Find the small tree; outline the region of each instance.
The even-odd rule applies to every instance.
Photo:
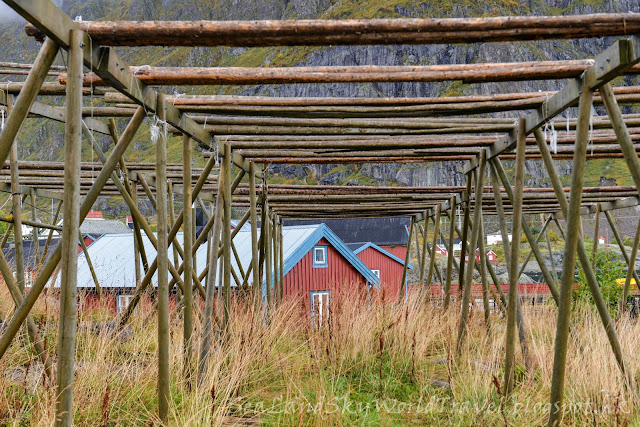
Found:
[[[623,290],[623,286],[615,280],[625,277],[624,271],[625,265],[622,261],[618,259],[615,253],[611,251],[598,251],[596,257],[595,268],[596,278],[602,294],[605,301],[608,305],[613,316],[617,315],[619,308],[619,303],[621,299]],[[583,270],[581,266],[578,267],[578,287],[574,295],[574,300],[584,302],[593,305],[594,301]],[[589,260],[593,265],[593,257],[591,252],[589,252]]]

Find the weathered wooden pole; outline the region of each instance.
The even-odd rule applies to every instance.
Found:
[[[437,242],[439,233],[440,222],[441,212],[441,206],[439,203],[436,208],[436,212],[434,222],[434,234],[432,246],[430,256],[430,261],[429,270],[427,278],[427,298],[430,298],[431,292],[431,288],[433,276],[435,265],[435,259]],[[426,241],[426,235],[425,238]]]
[[[15,258],[16,278],[21,292],[24,296],[25,290],[25,276],[23,236],[22,231],[22,205],[19,185],[20,187],[19,178],[17,142],[14,142],[11,147],[10,156],[10,165],[12,200],[12,207],[14,238]],[[9,111],[11,111],[12,101],[10,96],[8,104]]]
[[[168,195],[168,224],[175,224],[175,215],[174,198],[173,185],[172,181],[167,181]],[[172,244],[173,262],[173,266],[179,266],[180,258],[178,253],[177,244]],[[140,182],[144,182],[143,178]],[[184,218],[183,220],[183,226],[184,224]],[[178,296],[180,293],[178,290]]]
[[[588,88],[583,86],[578,109],[578,123],[576,131],[576,140],[572,172],[571,192],[566,216],[567,226],[562,274],[562,285],[560,289],[560,297],[558,309],[558,318],[555,341],[553,370],[550,397],[549,426],[556,426],[561,423],[563,416],[563,400],[570,320],[577,246],[579,238],[580,209],[584,179],[584,169],[586,161],[586,154],[589,137],[589,123],[592,105],[592,91]]]
[[[220,243],[220,237],[222,225],[224,188],[225,188],[225,174],[219,174],[215,208],[213,226],[211,233],[210,251],[210,255],[207,262],[208,266],[206,295],[205,299],[201,342],[199,355],[198,368],[198,383],[200,386],[204,382],[208,368],[208,363],[210,350],[212,339],[213,327],[214,305],[216,293],[216,287],[219,288],[218,271],[218,247]]]
[[[140,242],[138,239],[138,233],[140,233],[139,225],[137,223],[137,219],[134,217],[132,212],[131,212],[133,228],[132,232],[134,236],[134,262],[136,282],[136,288],[140,286],[141,281],[142,271],[141,261]],[[136,181],[131,181],[131,197],[133,202],[136,207],[138,207],[138,198],[137,185]],[[145,272],[148,267],[148,265],[146,265]]]
[[[429,214],[429,210],[425,210],[424,215],[424,223],[423,227],[418,224],[414,224],[414,230],[416,237],[416,253],[420,271],[419,274],[419,280],[418,285],[420,293],[424,292],[423,286],[424,287],[426,271],[426,261],[428,249],[428,241],[427,237],[429,221],[430,219]],[[422,236],[423,240],[422,251],[420,251],[419,244],[417,238],[419,232]],[[427,299],[429,296],[425,294]]]
[[[454,262],[455,261],[453,248],[455,236],[455,219],[456,197],[452,196],[450,200],[450,210],[449,239],[447,253],[447,268],[445,288],[444,310],[446,311],[449,306],[451,298],[451,285]]]
[[[519,299],[518,291],[519,279],[517,275],[519,262],[520,250],[520,243],[522,215],[522,197],[524,182],[526,136],[526,123],[525,119],[520,119],[518,129],[515,174],[515,185],[513,203],[512,238],[510,260],[511,266],[509,270],[510,283],[509,287],[507,311],[506,349],[505,356],[505,395],[510,395],[515,387],[514,382],[515,354],[517,319],[517,310]]]
[[[267,201],[263,201],[263,205],[266,209],[265,222],[261,223],[264,230],[264,235],[265,239],[264,244],[265,258],[264,256],[265,264],[265,272],[266,294],[267,309],[271,310],[273,296],[272,292],[273,284],[273,268],[271,226],[271,214],[269,211],[269,206]]]
[[[71,426],[73,422],[73,390],[77,304],[77,239],[80,221],[80,182],[82,127],[82,82],[83,60],[83,31],[71,30],[68,54],[68,69],[69,81],[67,85],[65,128],[65,164],[64,175],[65,179],[63,227],[61,247],[61,267],[60,306],[58,340],[57,385],[56,426]]]
[[[255,174],[256,168],[254,162],[250,162],[249,167],[250,206],[250,220],[252,244],[252,258],[251,262],[252,270],[252,292],[256,308],[259,308],[261,299],[260,296],[260,277],[258,264],[259,262],[259,246],[257,222],[257,199]]]
[[[184,373],[185,379],[189,389],[192,387],[193,368],[192,364],[193,344],[192,340],[193,326],[193,307],[194,301],[192,289],[193,257],[191,249],[193,245],[193,211],[192,206],[193,202],[192,195],[191,171],[192,161],[192,145],[190,136],[184,135],[183,138],[183,207],[183,245],[185,249],[183,259],[183,280],[184,284],[183,297],[184,302],[183,317],[183,351]]]
[[[468,241],[468,234],[470,218],[470,202],[472,186],[472,174],[469,173],[465,175],[466,183],[466,188],[463,194],[462,201],[465,203],[464,208],[464,212],[462,234],[460,237],[462,239],[461,243],[460,264],[458,282],[459,289],[458,290],[458,304],[460,301],[460,297],[462,296],[464,284],[464,274],[466,270],[466,264],[464,261],[467,251]]]
[[[554,260],[553,251],[551,246],[551,242],[549,236],[549,232],[548,227],[545,231],[545,239],[550,262],[551,266],[551,272],[553,276],[553,278],[557,280],[558,279],[556,265]],[[553,215],[549,215],[549,219],[553,219]]]
[[[39,238],[38,227],[34,225],[32,228],[32,233],[33,231],[32,237],[34,244],[34,258],[33,265],[36,266],[39,258]],[[35,191],[32,187],[30,190],[30,197],[32,206],[31,207],[32,221],[37,222],[36,206],[37,200]]]
[[[277,220],[277,216],[274,212],[271,217],[271,221],[270,223],[272,240],[273,258],[273,268],[274,279],[273,281],[274,287],[273,296],[274,304],[279,304],[281,300],[279,277],[279,248]]]
[[[160,134],[156,143],[156,203],[157,225],[157,272],[158,288],[157,292],[158,308],[158,412],[160,420],[164,425],[168,425],[169,409],[169,393],[170,383],[169,374],[170,370],[169,363],[169,285],[168,272],[169,268],[168,251],[168,233],[167,200],[168,189],[166,165],[167,136],[165,127],[161,124]],[[166,120],[164,94],[160,93],[157,96],[157,116],[160,121]]]
[[[482,150],[480,154],[479,165],[477,170],[475,191],[474,192],[474,213],[472,233],[469,248],[468,265],[465,270],[464,287],[464,292],[462,302],[462,308],[456,349],[457,354],[461,354],[463,342],[467,332],[467,324],[469,313],[471,298],[474,264],[475,266],[475,256],[476,248],[480,234],[480,229],[479,225],[482,214],[482,204],[484,183],[483,182],[485,163],[486,165],[486,151]],[[464,258],[466,254],[463,249],[460,266],[462,275],[462,267],[465,263]],[[470,208],[471,200],[470,193],[467,199],[467,207]],[[470,177],[468,174],[467,178],[470,182]]]
[[[279,273],[280,291],[281,299],[284,299],[285,292],[284,287],[284,242],[283,223],[282,218],[278,216],[279,220],[278,222],[279,236],[278,240],[279,242]]]
[[[485,242],[484,225],[481,217],[479,225],[480,227],[479,252],[480,261],[479,262],[482,290],[483,299],[484,319],[488,334],[491,334],[490,312],[489,299],[489,292],[486,268],[486,261]]]
[[[403,272],[400,287],[400,291],[398,297],[398,301],[399,303],[403,301],[404,295],[408,294],[407,289],[407,278],[408,266],[411,260],[411,239],[409,239],[403,268]],[[416,225],[415,216],[411,216],[411,222],[409,232],[410,237]],[[419,290],[422,291],[422,289]]]
[[[223,191],[224,192],[223,205],[224,210],[222,232],[223,258],[223,330],[227,338],[230,331],[230,308],[231,302],[230,298],[231,286],[231,246],[232,242],[231,237],[231,199],[232,195],[231,184],[231,169],[232,157],[231,148],[230,143],[226,142],[223,146],[223,161],[221,171],[225,184]]]
[[[414,231],[413,236],[415,237],[416,253],[418,259],[421,260],[422,258],[421,254],[424,253],[420,251],[419,242],[419,233],[420,235],[419,227],[416,227]],[[425,222],[426,224],[427,212],[427,211],[425,211]],[[411,236],[409,236],[409,239],[411,239]]]
[[[596,260],[597,252],[599,241],[599,227],[600,223],[601,205],[602,204],[598,203],[596,209],[596,210],[593,239],[592,264],[593,268],[596,269]]]

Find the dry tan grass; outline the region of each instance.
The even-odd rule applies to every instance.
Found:
[[[171,330],[171,425],[253,425],[262,424],[303,425],[441,424],[544,425],[547,416],[555,327],[555,309],[550,305],[524,308],[533,368],[527,375],[520,365],[516,394],[503,401],[493,379],[501,383],[504,358],[504,320],[493,314],[492,331],[488,336],[481,311],[473,311],[463,354],[459,358],[454,354],[458,313],[454,310],[444,313],[415,296],[405,305],[382,304],[378,298],[352,294],[332,297],[331,312],[322,328],[312,327],[307,306],[296,300],[287,301],[265,317],[243,301],[234,301],[232,331],[227,341],[216,340],[207,374],[201,385],[190,391],[184,380],[182,362],[182,325],[174,314]],[[77,373],[73,391],[76,425],[156,425],[156,325],[149,301],[134,316],[129,337],[114,336],[108,329],[98,333],[91,325],[111,319],[106,309],[81,313],[77,342]],[[631,403],[597,314],[588,307],[578,307],[574,314],[574,337],[570,345],[565,398],[569,408],[564,422],[576,425],[587,423],[609,425],[631,423],[638,415],[637,406]],[[23,335],[0,361],[0,423],[10,425],[51,425],[55,406],[55,388],[44,385],[40,367]],[[640,326],[629,318],[617,321],[617,328],[629,365],[637,378]],[[35,306],[34,315],[41,327],[51,354],[55,352],[57,312],[53,298],[43,299]],[[9,297],[3,290],[0,296],[0,316],[8,318],[12,310]]]

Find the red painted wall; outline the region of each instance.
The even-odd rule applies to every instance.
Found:
[[[402,279],[403,265],[377,250],[370,247],[357,254],[358,258],[362,260],[370,269],[380,269],[381,287],[384,291],[385,297],[393,298],[393,300],[397,300],[398,294]]]
[[[378,246],[403,260],[406,258],[407,246],[397,245],[378,245]]]
[[[339,291],[345,288],[345,286],[352,287],[354,286],[363,287],[366,281],[363,277],[327,240],[323,238],[316,245],[328,245],[327,256],[328,266],[325,268],[313,268],[313,251],[311,250],[285,275],[283,281],[285,296],[298,295],[309,301],[310,291],[326,290]]]

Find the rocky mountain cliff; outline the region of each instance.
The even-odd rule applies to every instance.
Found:
[[[319,18],[325,19],[401,17],[469,17],[503,15],[558,15],[606,12],[640,11],[640,0],[547,0],[504,0],[474,1],[432,0],[420,2],[405,0],[150,0],[65,0],[60,2],[63,10],[73,17],[79,16],[84,20],[105,20],[284,19]],[[612,38],[569,41],[528,42],[464,45],[329,47],[233,48],[155,48],[121,49],[120,54],[133,65],[202,66],[401,65],[415,65],[574,59],[593,57],[613,42]],[[260,85],[248,87],[229,87],[165,88],[169,92],[209,93],[286,96],[386,96],[397,97],[484,94],[518,91],[556,90],[567,82],[561,80],[540,82],[509,82],[492,84],[432,83],[398,83],[291,85]],[[274,182],[300,182],[330,184],[408,185],[413,186],[448,185],[463,185],[460,162],[434,164],[378,165],[317,165],[313,166],[283,165],[271,166]],[[40,120],[30,120],[20,135],[20,157],[26,159],[61,160],[63,126]],[[0,30],[4,44],[0,61],[32,62],[39,45],[24,35],[22,20],[6,18]],[[587,185],[597,185],[603,182],[630,183],[629,175],[618,161],[591,161],[586,175]],[[134,146],[126,154],[130,160],[153,160],[153,153],[147,127],[137,134]],[[546,175],[537,162],[527,162],[527,185],[545,185]],[[173,141],[169,148],[170,161],[178,161],[180,157],[179,141]],[[559,166],[565,177],[570,175],[570,165],[566,162]],[[88,146],[83,155],[85,159],[95,158]],[[575,117],[575,111],[568,111],[569,115]],[[64,100],[54,99],[58,104]]]

